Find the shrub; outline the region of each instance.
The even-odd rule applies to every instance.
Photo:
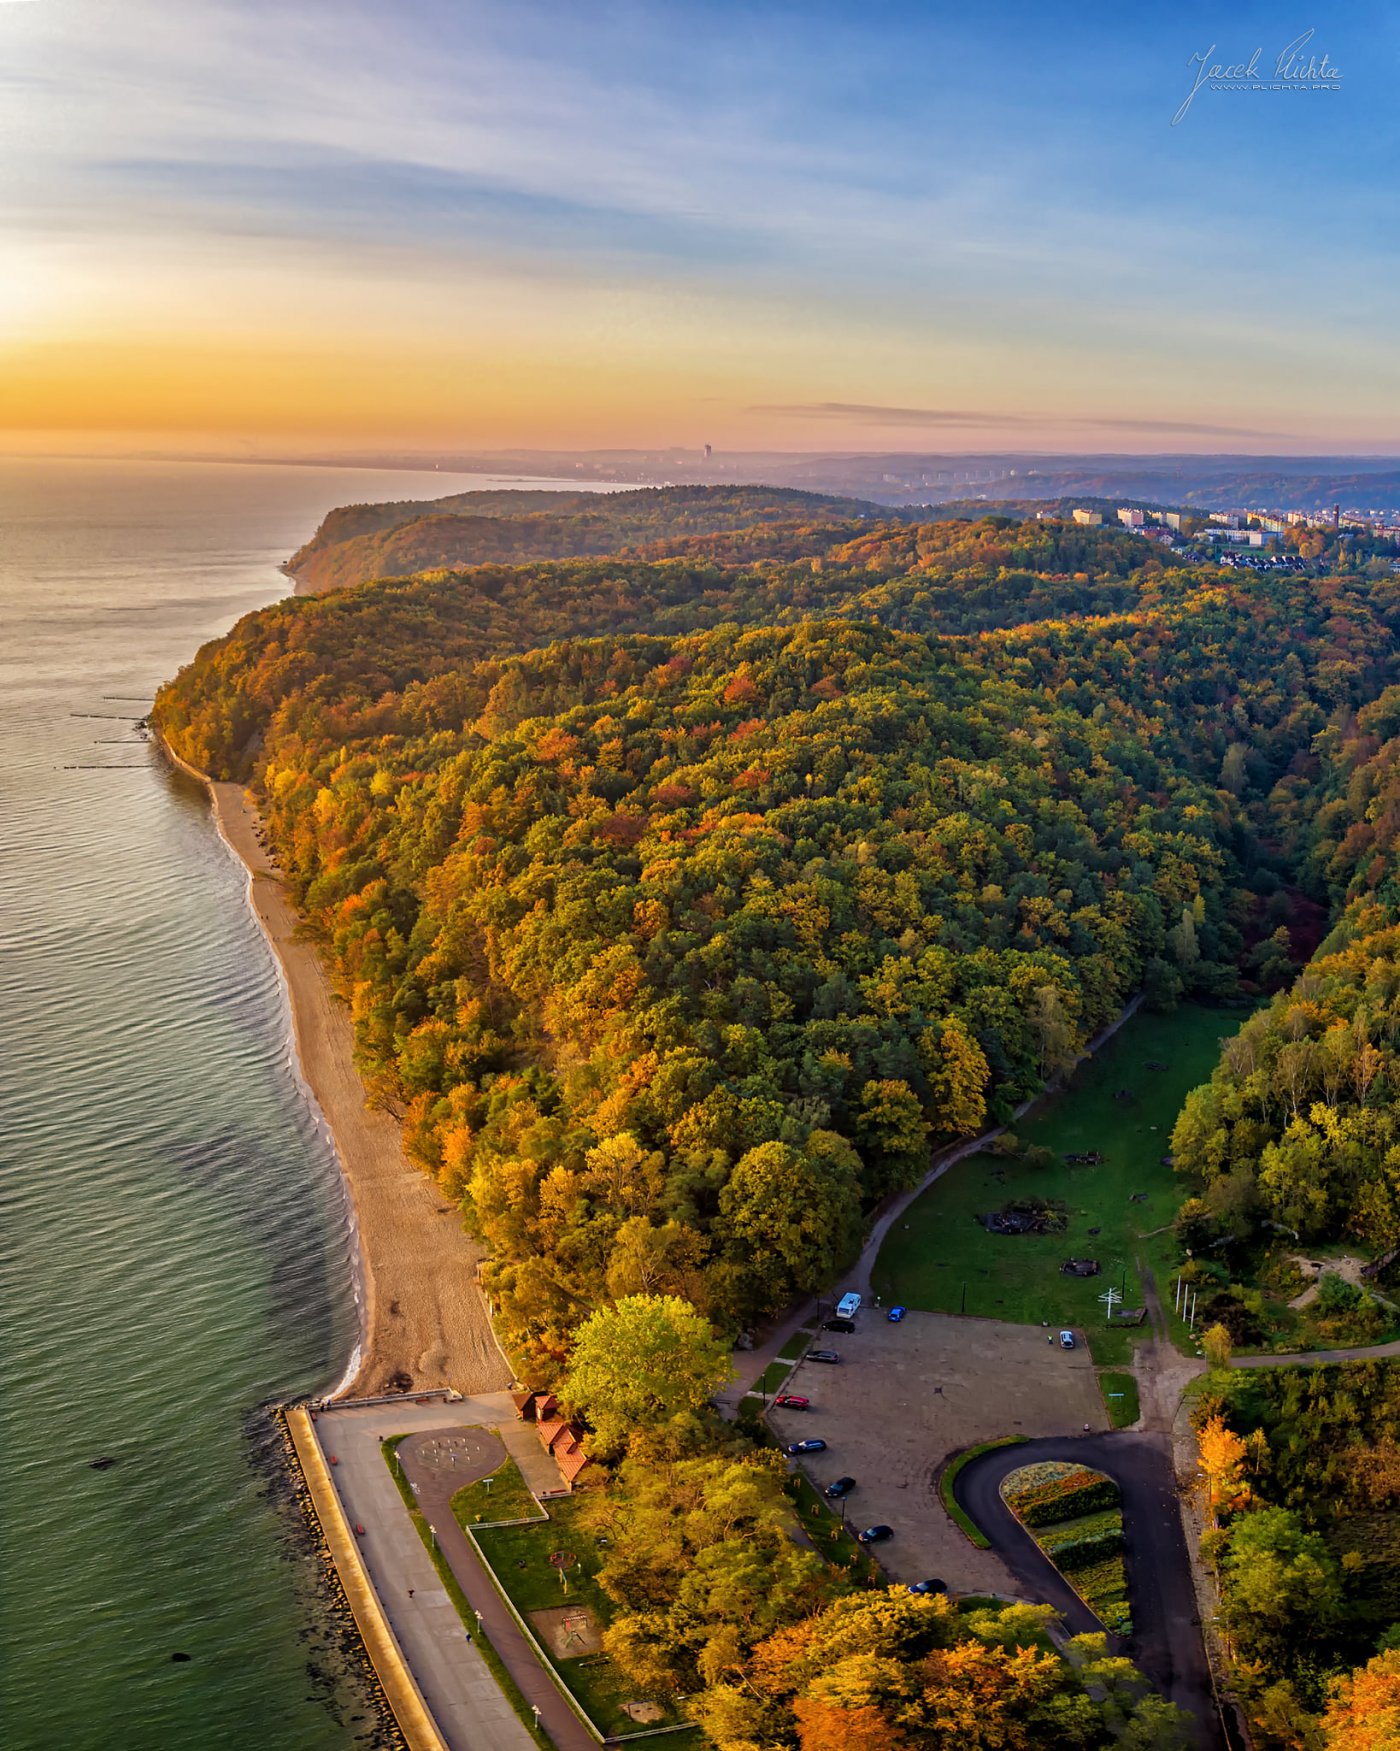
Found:
[[[1026,1502],[1011,1499],[1010,1504],[1025,1524],[1030,1527],[1047,1526],[1084,1516],[1100,1509],[1117,1507],[1120,1499],[1119,1487],[1110,1479],[1097,1476],[1092,1477],[1071,1489],[1049,1496],[1039,1497]]]
[[[1068,1573],[1094,1564],[1121,1553],[1124,1547],[1124,1537],[1121,1525],[1071,1539],[1052,1548],[1046,1541],[1045,1548],[1057,1567]]]
[[[1317,1300],[1324,1318],[1355,1311],[1363,1301],[1364,1293],[1358,1286],[1345,1280],[1340,1274],[1332,1271],[1324,1271],[1320,1277]]]

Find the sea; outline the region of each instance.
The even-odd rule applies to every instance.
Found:
[[[279,565],[338,503],[430,497],[478,486],[565,484],[434,473],[247,464],[0,458],[0,1408],[0,1739],[10,1751],[333,1751],[376,1742],[375,1720],[327,1613],[311,1543],[290,1500],[268,1403],[335,1386],[357,1344],[353,1231],[333,1151],[296,1070],[278,972],[245,901],[245,873],[219,837],[201,786],[172,771],[138,727],[157,686],[241,615],[288,593]]]

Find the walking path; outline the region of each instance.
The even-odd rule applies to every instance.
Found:
[[[1357,1360],[1381,1359],[1400,1355],[1400,1339],[1378,1345],[1285,1354],[1274,1354],[1232,1357],[1231,1366],[1244,1368],[1260,1368],[1319,1365]]]
[[[423,1432],[401,1443],[397,1453],[423,1513],[436,1533],[438,1544],[491,1642],[529,1704],[539,1708],[540,1718],[558,1751],[596,1751],[596,1743],[541,1664],[472,1545],[453,1516],[450,1498],[464,1485],[496,1469],[505,1456],[497,1436],[457,1428],[448,1432],[454,1436],[468,1436],[479,1451],[474,1461],[453,1468],[435,1462],[434,1445],[441,1436]]]
[[[503,1393],[425,1405],[403,1402],[320,1410],[312,1426],[348,1521],[365,1529],[357,1538],[360,1554],[390,1626],[449,1751],[536,1751],[533,1739],[521,1723],[469,1636],[406,1510],[382,1453],[382,1441],[393,1435],[474,1425],[497,1465],[505,1455],[495,1435],[483,1431],[514,1416],[509,1396]],[[531,1655],[535,1676],[545,1678]]]

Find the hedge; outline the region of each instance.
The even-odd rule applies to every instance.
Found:
[[[990,1541],[965,1512],[955,1498],[954,1485],[957,1475],[971,1461],[985,1453],[1006,1446],[1024,1443],[1029,1437],[1022,1435],[1011,1435],[980,1443],[957,1454],[948,1461],[939,1477],[938,1486],[941,1502],[950,1516],[976,1548],[990,1549]]]
[[[1052,1545],[1045,1541],[1042,1546],[1056,1566],[1066,1571],[1095,1563],[1121,1552],[1125,1546],[1122,1525],[1071,1538],[1058,1545]]]
[[[1090,1474],[1082,1482],[1067,1480],[1073,1487],[1055,1494],[1037,1492],[1026,1497],[1008,1497],[1009,1504],[1027,1526],[1045,1526],[1080,1517],[1101,1509],[1119,1506],[1120,1490],[1112,1479]]]

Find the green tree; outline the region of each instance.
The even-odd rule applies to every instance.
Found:
[[[619,1452],[637,1430],[654,1430],[678,1415],[697,1412],[733,1373],[728,1351],[711,1326],[689,1303],[675,1296],[636,1295],[594,1312],[579,1330],[563,1385],[564,1400],[589,1421],[602,1452]]]
[[[1321,1534],[1305,1530],[1296,1513],[1281,1507],[1267,1507],[1241,1517],[1232,1526],[1222,1565],[1223,1577],[1222,1620],[1244,1657],[1263,1659],[1275,1664],[1305,1650],[1312,1641],[1335,1625],[1342,1606],[1341,1572]]]
[[[907,1082],[901,1079],[869,1080],[861,1090],[856,1136],[875,1171],[876,1189],[886,1191],[915,1184],[925,1164],[929,1127],[919,1101]]]
[[[825,1287],[856,1255],[861,1239],[860,1161],[851,1145],[834,1132],[817,1131],[799,1148],[778,1141],[759,1145],[741,1157],[720,1196],[720,1215],[724,1218],[727,1249],[740,1270],[752,1311],[776,1311],[797,1293],[811,1293]]]

